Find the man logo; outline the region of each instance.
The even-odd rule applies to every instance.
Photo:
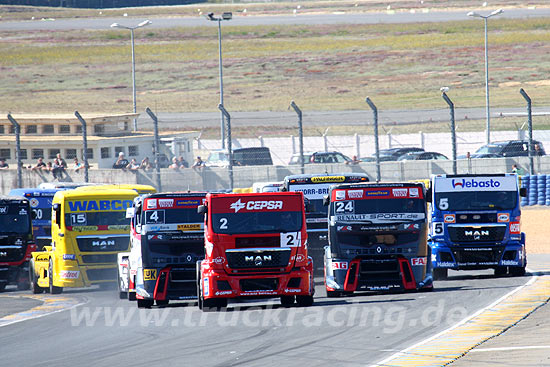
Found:
[[[240,198],[239,200],[231,204],[230,207],[231,209],[235,210],[235,214],[236,213],[240,210],[244,208],[245,208],[246,205],[240,201],[242,200]]]
[[[477,230],[475,231],[466,231],[464,232],[465,236],[468,236],[473,237],[476,241],[481,239],[481,236],[489,236],[489,231],[485,230],[477,231]]]
[[[4,257],[8,255],[8,253],[6,252],[0,252],[0,256]]]
[[[255,262],[253,263],[257,266],[261,266],[263,263],[264,262],[268,262],[272,261],[272,256],[270,255],[265,255],[261,256],[259,255],[255,256],[251,255],[253,256],[245,256],[245,261],[248,262]]]

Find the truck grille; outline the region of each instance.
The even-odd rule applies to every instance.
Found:
[[[287,267],[290,258],[291,252],[290,248],[287,249],[274,250],[266,249],[245,251],[247,250],[232,251],[230,250],[226,251],[226,255],[229,267],[235,269],[260,268]]]
[[[115,268],[109,268],[105,269],[90,269],[86,270],[87,278],[91,281],[109,280],[116,281],[117,279],[117,269]]]
[[[400,274],[399,264],[397,259],[362,259],[360,265],[359,272],[359,276],[360,280],[369,283],[379,280],[388,280],[392,281],[401,282]]]
[[[96,254],[92,255],[82,255],[82,259],[83,263],[88,263],[86,264],[95,263],[104,263],[115,264],[117,261],[117,255],[115,254]]]
[[[464,265],[469,264],[473,265],[480,264],[498,264],[499,261],[502,255],[502,248],[453,248],[453,254],[457,262]]]
[[[15,262],[20,261],[24,258],[26,251],[26,246],[11,246],[7,247],[0,247],[0,262]]]
[[[261,278],[259,279],[242,279],[238,282],[242,291],[273,291],[278,289],[278,278]]]
[[[466,243],[493,242],[501,242],[504,238],[506,231],[506,225],[501,225],[503,226],[481,227],[476,228],[472,226],[470,227],[448,226],[448,231],[451,242]]]
[[[79,248],[81,252],[118,252],[127,250],[129,247],[129,243],[130,239],[129,235],[117,236],[81,236],[77,237],[77,243]]]

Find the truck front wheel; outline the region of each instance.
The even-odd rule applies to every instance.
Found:
[[[137,299],[137,307],[140,308],[150,308],[153,306],[154,302],[154,300],[150,299]]]
[[[39,286],[38,287],[37,279],[35,271],[35,267],[34,260],[30,260],[29,271],[29,277],[31,290],[33,294],[39,294],[45,291],[45,289]]]
[[[494,270],[494,275],[498,277],[507,275],[508,271],[507,267],[505,266],[501,267],[496,267]]]
[[[312,306],[314,301],[313,296],[314,295],[297,295],[296,297],[296,301],[299,307],[307,307]]]
[[[53,285],[53,262],[51,258],[49,262],[48,274],[49,284],[49,288],[50,294],[61,294],[63,290],[63,288],[62,287],[58,287]]]
[[[293,305],[295,302],[295,297],[293,296],[281,296],[280,299],[281,305],[285,307],[289,307]]]
[[[526,268],[524,267],[510,267],[509,269],[510,275],[515,276],[524,276],[526,273]]]

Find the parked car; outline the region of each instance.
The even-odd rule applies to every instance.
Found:
[[[344,163],[349,162],[352,160],[345,155],[339,152],[334,151],[332,152],[304,152],[304,164],[319,163]],[[300,163],[300,155],[298,152],[297,154],[293,154],[289,162],[289,165],[295,165]]]
[[[484,158],[500,158],[502,157],[498,155],[493,153],[473,153],[469,155],[471,159]],[[461,155],[456,157],[458,158],[456,159],[466,159],[468,158],[467,155]]]
[[[237,148],[233,149],[233,165],[236,166],[265,165],[273,165],[273,163],[269,148],[265,147],[250,147],[246,148]],[[228,150],[216,150],[211,152],[205,163],[206,166],[219,167],[225,167],[229,165]]]
[[[399,161],[408,160],[448,160],[448,158],[444,155],[440,153],[436,152],[412,152],[404,155],[399,158]]]
[[[475,153],[490,153],[495,154],[501,157],[511,157],[528,156],[528,140],[510,140],[506,141],[502,141],[490,143],[483,146],[478,149]],[[541,142],[533,140],[534,150],[534,155],[544,155],[546,154],[543,146]]]
[[[423,152],[424,150],[423,148],[415,147],[401,147],[397,148],[381,149],[379,152],[380,160],[381,162],[386,161],[396,161],[402,156],[408,153],[413,152]],[[361,161],[366,162],[376,162],[376,157],[374,153],[373,155],[369,157],[361,158]]]

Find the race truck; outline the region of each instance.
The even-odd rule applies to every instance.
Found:
[[[298,191],[303,193],[309,209],[306,213],[306,220],[308,236],[308,242],[309,254],[313,259],[314,264],[318,264],[315,269],[315,276],[322,276],[323,272],[323,262],[324,248],[328,242],[328,234],[327,207],[323,205],[323,198],[328,194],[330,185],[345,183],[359,183],[368,182],[369,178],[366,174],[356,173],[343,173],[333,174],[321,173],[319,174],[306,174],[286,176],[284,180],[282,191]]]
[[[431,225],[429,243],[432,250],[432,258],[433,274],[435,279],[447,279],[449,269],[458,270],[493,269],[497,276],[509,273],[516,276],[524,276],[527,262],[525,247],[525,235],[520,229],[521,210],[519,196],[526,196],[526,188],[519,188],[517,175],[513,174],[498,174],[494,175],[437,175],[432,177],[433,203],[431,213]]]
[[[58,191],[53,198],[52,215],[52,246],[45,246],[43,251],[33,252],[30,267],[30,280],[33,293],[40,293],[46,290],[54,294],[62,293],[63,287],[86,287],[96,284],[102,285],[113,284],[117,279],[117,253],[129,250],[129,221],[126,217],[126,209],[132,206],[133,199],[139,194],[134,190],[114,189]]]
[[[228,299],[240,297],[247,298],[279,298],[284,307],[296,303],[300,306],[309,306],[313,304],[314,287],[313,274],[313,263],[307,252],[307,237],[303,194],[299,192],[273,192],[271,193],[225,194],[207,194],[205,204],[199,207],[199,213],[205,214],[205,260],[197,262],[197,288],[199,308],[204,310],[226,307]]]
[[[156,305],[166,305],[171,300],[196,299],[196,262],[204,258],[204,239],[203,216],[197,212],[198,206],[203,204],[206,193],[163,193],[143,195],[135,199],[133,208],[128,210],[131,221],[131,249],[129,253],[119,253],[119,290],[121,298],[137,299],[138,308],[150,308],[156,301]]]
[[[0,198],[0,291],[3,291],[8,284],[16,284],[18,290],[24,290],[29,288],[29,281],[28,276],[31,254],[36,248],[33,237],[31,220],[32,214],[28,199],[21,197],[1,195]]]
[[[422,290],[429,291],[433,289],[431,270],[429,265],[430,253],[427,244],[427,198],[423,183],[367,183],[365,184],[345,184],[332,186],[324,203],[328,205],[329,228],[329,245],[325,247],[324,263],[326,292],[328,297],[336,297],[358,291],[383,291]]]

